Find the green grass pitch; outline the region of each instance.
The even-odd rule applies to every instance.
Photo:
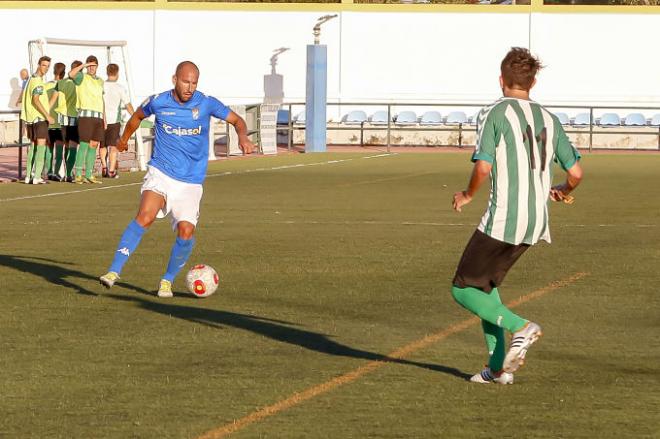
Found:
[[[103,189],[63,184],[37,185],[0,185],[0,438],[193,438],[344,374],[470,317],[450,296],[449,287],[459,256],[486,206],[487,186],[461,214],[451,211],[452,193],[466,186],[471,168],[468,154],[402,154],[366,159],[369,153],[295,155],[211,163],[206,183],[196,246],[188,265],[205,262],[219,270],[222,285],[214,296],[199,300],[185,294],[184,275],[176,279],[174,299],[160,300],[153,295],[166,264],[174,237],[168,220],[156,222],[126,266],[120,283],[107,292],[96,281],[108,266],[120,234],[137,210],[141,174],[123,175],[119,181],[104,181]],[[513,386],[472,385],[464,380],[487,362],[480,326],[476,324],[339,386],[237,430],[231,438],[488,438],[492,437],[585,438],[660,438],[660,270],[660,155],[586,155],[583,160],[585,179],[572,206],[551,204],[552,245],[540,244],[527,252],[506,278],[500,294],[507,302],[583,271],[586,276],[516,308],[521,315],[541,323],[545,336],[532,349]]]

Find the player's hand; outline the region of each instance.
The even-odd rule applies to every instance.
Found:
[[[47,118],[47,121],[49,125],[54,125],[55,122],[53,117],[49,115]]]
[[[256,148],[254,144],[246,137],[242,138],[239,138],[239,146],[243,153],[246,154],[251,154],[254,150]]]
[[[117,143],[116,147],[119,152],[123,152],[127,150],[128,148],[128,142],[123,140],[121,137]]]
[[[466,192],[462,191],[463,192],[458,192],[454,194],[453,201],[453,209],[457,211],[457,212],[461,212],[461,208],[466,205],[470,203],[472,201],[472,197],[468,196]]]
[[[552,201],[558,202],[563,201],[566,197],[568,195],[563,192],[564,188],[564,185],[559,185],[552,187],[550,190],[550,197]]]

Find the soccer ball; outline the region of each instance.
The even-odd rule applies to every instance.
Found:
[[[210,266],[202,264],[198,264],[191,268],[186,277],[186,283],[189,291],[196,297],[202,298],[203,297],[207,297],[213,294],[217,289],[219,282],[219,277],[216,271]]]

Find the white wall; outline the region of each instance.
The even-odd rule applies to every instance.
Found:
[[[575,103],[585,102],[608,105],[615,104],[655,103],[660,106],[660,59],[655,48],[660,40],[660,14],[633,15],[629,14],[618,15],[610,14],[591,15],[575,14],[534,14],[532,18],[532,51],[539,54],[547,67],[540,75],[536,95],[540,101]]]
[[[548,67],[542,72],[533,97],[549,104],[602,104],[615,105],[660,103],[660,62],[653,50],[660,38],[660,15],[564,14],[428,13],[342,12],[340,17],[323,25],[322,42],[328,45],[328,94],[331,101],[380,101],[427,102],[431,101],[476,102],[488,101],[498,96],[499,62],[510,46],[530,46]],[[27,42],[42,36],[102,40],[128,40],[136,93],[139,99],[171,87],[170,79],[177,62],[187,58],[197,62],[201,67],[200,90],[218,96],[228,104],[254,102],[263,98],[263,76],[270,72],[269,60],[273,50],[282,47],[292,48],[279,57],[278,72],[284,75],[285,101],[303,101],[305,92],[305,46],[313,41],[311,30],[320,12],[195,11],[61,10],[0,10],[0,39],[5,42],[0,72],[0,109],[8,109],[12,80],[27,63]],[[22,26],[28,14],[34,23],[55,23],[35,28]]]

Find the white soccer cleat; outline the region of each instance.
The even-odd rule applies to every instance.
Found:
[[[172,284],[169,280],[161,279],[159,286],[158,293],[157,291],[157,296],[163,298],[169,298],[173,297]]]
[[[505,385],[508,384],[513,384],[514,380],[513,374],[505,372],[502,372],[498,374],[492,372],[489,367],[485,367],[481,372],[475,375],[470,378],[470,382],[484,384],[488,384],[493,383]]]
[[[119,275],[115,272],[110,271],[104,275],[99,278],[101,284],[107,288],[108,289],[109,289],[113,286],[116,281],[120,279]]]
[[[523,365],[527,351],[531,345],[539,339],[542,335],[541,327],[537,324],[529,321],[523,328],[513,334],[509,350],[506,355],[503,366],[503,371],[510,373],[514,372]]]

